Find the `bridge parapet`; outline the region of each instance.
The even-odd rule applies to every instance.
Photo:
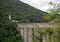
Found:
[[[40,28],[45,28],[52,27],[50,28],[54,27],[57,27],[57,24],[47,23],[20,23],[22,24],[18,23],[18,25],[17,23],[18,27],[25,28],[33,28],[40,27],[38,28],[42,27]]]

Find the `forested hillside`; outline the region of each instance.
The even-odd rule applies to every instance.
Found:
[[[37,9],[31,6],[29,6],[29,5],[22,2],[18,0],[2,0],[2,3],[0,0],[1,4],[0,2],[0,9],[2,13],[3,11],[3,14],[7,14],[7,15],[11,14],[12,18],[12,19],[17,20],[19,20],[21,22],[44,22],[44,19],[43,21],[42,16],[47,14],[47,13]]]
[[[20,23],[25,23],[26,22],[27,23],[34,22],[38,23],[36,22],[48,22],[54,20],[54,21],[57,20],[59,21],[60,21],[60,20],[59,20],[60,16],[59,14],[58,16],[56,12],[57,17],[56,15],[54,18],[52,16],[49,21],[49,19],[47,21],[45,17],[49,18],[50,16],[48,16],[50,13],[49,14],[46,12],[44,12],[33,7],[28,5],[28,4],[22,2],[18,0],[1,0],[3,1],[0,0],[0,13],[1,11],[0,15],[1,13],[7,16],[10,14],[11,14],[13,20],[14,20],[20,21]],[[53,13],[51,13],[51,14],[52,14]],[[56,18],[57,19],[55,19],[55,18]]]

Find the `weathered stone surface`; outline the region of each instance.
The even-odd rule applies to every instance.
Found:
[[[38,27],[41,28],[39,27],[43,28],[54,27],[56,27],[56,24],[50,23],[17,23],[17,26],[22,28],[26,28],[24,27],[29,28],[34,28]]]

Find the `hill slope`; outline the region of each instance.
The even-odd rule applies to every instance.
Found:
[[[37,9],[31,6],[29,6],[29,5],[22,2],[18,0],[2,0],[3,3],[0,3],[0,12],[4,13],[2,14],[7,14],[7,17],[9,13],[10,14],[12,15],[12,19],[17,20],[19,20],[21,22],[45,22],[42,18],[42,16],[47,14],[47,13]],[[1,2],[1,1],[0,0],[0,2]]]

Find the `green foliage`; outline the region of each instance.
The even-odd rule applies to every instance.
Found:
[[[23,42],[22,38],[20,34],[17,30],[16,28],[17,28],[15,23],[13,23],[8,19],[9,11],[9,7],[8,9],[9,5],[8,7],[9,3],[8,5],[7,2],[9,0],[0,0],[0,42]]]
[[[34,35],[34,39],[33,39],[34,40],[33,42],[43,42],[43,40],[45,40],[45,42],[47,42],[48,39],[50,40],[48,42],[53,42],[55,38],[57,38],[59,36],[57,35],[57,37],[55,36],[56,34],[53,33],[57,32],[57,28],[45,28],[45,29],[42,29],[42,28],[36,28],[36,29],[34,29],[35,32],[34,33],[35,35]],[[43,39],[43,36],[45,36],[45,38]],[[37,33],[36,33],[37,32]],[[48,38],[47,37],[48,37]],[[56,40],[57,40],[57,39]],[[53,41],[52,41],[53,40]]]
[[[23,23],[27,22],[25,23],[32,22],[44,22],[44,19],[43,21],[42,17],[45,13],[46,16],[47,12],[44,12],[33,7],[28,5],[28,4],[22,2],[18,0],[0,0],[1,4],[0,2],[1,6],[0,4],[0,10],[3,14],[7,14],[7,15],[11,14],[13,20],[17,20],[21,22],[19,23],[25,22]]]
[[[55,28],[49,28],[45,29],[46,31],[50,36],[56,31]]]
[[[0,25],[0,42],[23,42],[21,35],[19,33],[16,28],[17,28],[15,24],[16,23],[3,23],[3,24],[0,22],[1,24]],[[5,22],[7,22],[6,20]],[[1,25],[2,24],[2,26]]]
[[[51,21],[52,22],[57,23],[55,22],[60,22],[60,16],[57,16],[56,18]]]
[[[60,42],[60,25],[59,28],[58,26],[56,30],[57,32],[57,36],[58,34],[57,38],[57,42]]]
[[[48,14],[44,16],[43,15],[43,19],[48,22],[60,22],[60,18],[59,20],[60,16],[60,14],[58,14],[58,10],[55,9],[50,11],[52,12]]]

